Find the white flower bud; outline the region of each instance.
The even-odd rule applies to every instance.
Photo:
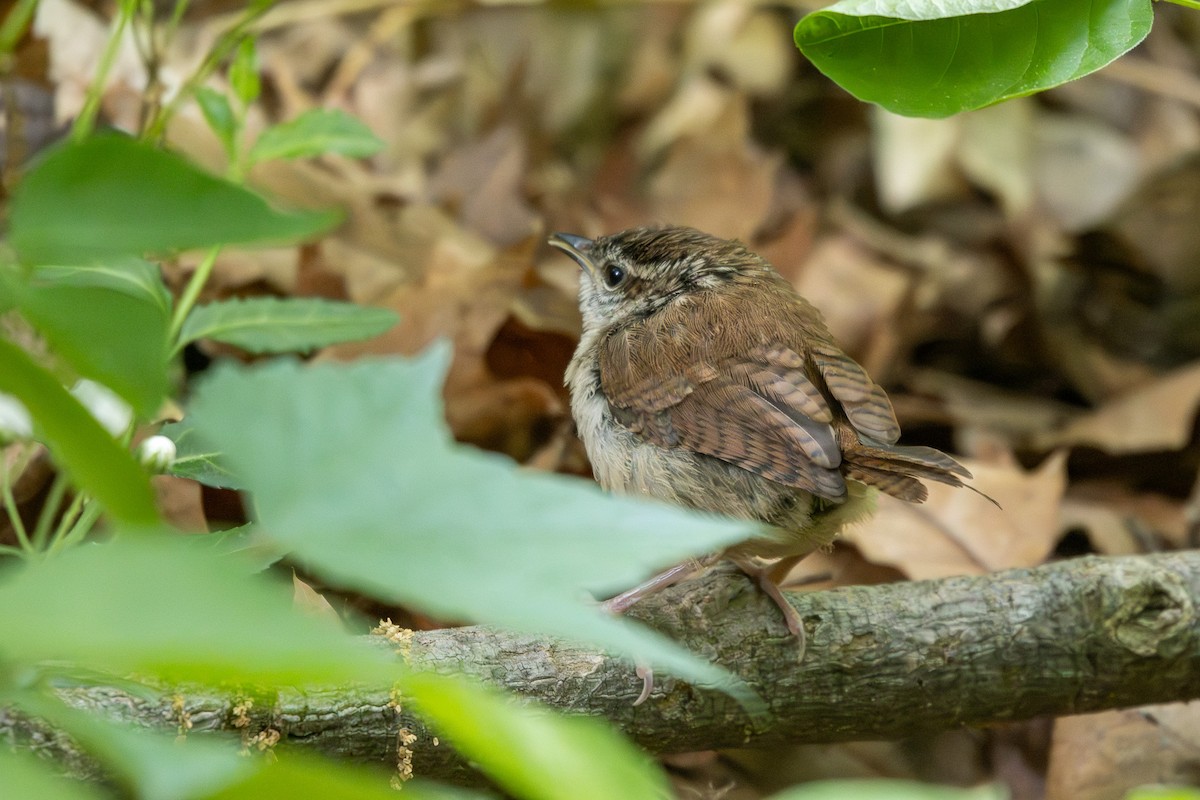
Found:
[[[139,460],[145,467],[155,473],[165,473],[175,461],[177,451],[175,443],[168,437],[161,435],[154,435],[141,442],[137,452]]]
[[[133,412],[131,407],[108,387],[87,379],[80,379],[70,391],[109,433],[115,437],[120,435],[128,429],[133,419]]]
[[[16,440],[26,440],[32,438],[33,430],[32,419],[26,407],[16,397],[0,392],[0,442]]]

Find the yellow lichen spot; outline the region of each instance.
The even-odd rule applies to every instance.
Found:
[[[277,745],[281,738],[280,732],[271,728],[267,728],[251,736],[244,736],[242,754],[247,755],[253,748],[262,754],[272,750]]]
[[[380,620],[378,625],[371,631],[372,635],[381,636],[396,646],[396,654],[408,662],[411,649],[411,645],[414,635],[414,631],[395,624],[389,619]]]
[[[386,707],[393,709],[398,715],[402,709],[402,700],[403,698],[401,690],[398,684],[392,686],[389,692],[389,699]]]
[[[249,726],[250,720],[249,713],[254,704],[253,698],[247,696],[235,698],[235,704],[232,709],[233,718],[232,725],[236,728],[243,729]]]
[[[177,739],[184,740],[193,725],[190,713],[186,710],[184,696],[177,694],[172,697],[172,710],[177,719]]]
[[[390,785],[398,790],[402,785],[413,777],[413,752],[410,746],[417,741],[417,737],[407,728],[401,728],[398,733],[397,740],[397,769],[390,781]]]

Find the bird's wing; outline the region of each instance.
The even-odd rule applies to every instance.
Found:
[[[837,349],[814,311],[811,320],[802,305],[778,318],[763,319],[761,311],[737,296],[703,292],[682,297],[652,315],[607,336],[601,349],[601,384],[616,417],[623,425],[661,447],[683,447],[712,456],[776,481],[837,500],[846,494],[836,427],[848,425],[879,441],[896,441],[899,431],[886,396],[861,368]],[[723,335],[722,325],[739,325],[755,332]]]

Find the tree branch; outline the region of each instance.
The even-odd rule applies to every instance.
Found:
[[[417,633],[398,648],[414,667],[446,671],[458,670],[568,712],[605,717],[650,751],[671,752],[783,741],[802,742],[896,738],[960,726],[1084,712],[1200,697],[1200,632],[1194,598],[1200,597],[1200,552],[1137,557],[1079,559],[1030,570],[1016,570],[990,575],[790,594],[808,629],[807,656],[797,664],[798,647],[774,605],[740,575],[709,575],[643,601],[630,613],[748,679],[770,704],[770,719],[756,723],[730,698],[659,675],[650,701],[633,707],[642,683],[628,664],[594,652],[524,636],[473,627]],[[439,743],[407,709],[395,709],[386,692],[286,691],[236,713],[237,695],[190,691],[147,699],[115,688],[64,689],[63,696],[74,706],[150,726],[239,732],[253,745],[262,731],[277,731],[283,739],[351,759],[392,766],[408,755],[418,777],[462,778],[465,767],[449,747]],[[0,711],[0,731],[76,764],[67,744],[42,730],[34,742],[31,724]],[[417,736],[405,752],[398,736],[402,728]]]

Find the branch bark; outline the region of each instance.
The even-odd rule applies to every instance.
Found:
[[[650,701],[634,707],[642,682],[627,663],[600,654],[531,637],[473,627],[417,633],[403,645],[404,658],[419,668],[463,672],[568,712],[605,717],[650,751],[668,752],[770,743],[897,738],[960,726],[1093,711],[1200,697],[1200,635],[1195,598],[1200,597],[1200,552],[1137,557],[1079,559],[1030,570],[1016,570],[990,575],[790,594],[808,629],[807,655],[797,663],[798,647],[774,605],[740,575],[713,575],[683,584],[642,602],[631,614],[745,677],[767,700],[771,718],[756,723],[730,698],[659,675]],[[407,756],[419,777],[463,779],[466,766],[405,709],[395,709],[386,692],[286,691],[235,712],[243,696],[189,690],[147,699],[112,687],[64,690],[64,697],[76,707],[149,726],[234,731],[256,744],[259,733],[276,731],[282,739],[355,760],[392,766]],[[42,731],[36,744],[77,765],[67,743]],[[0,713],[0,735],[14,731],[29,744],[29,722]],[[404,745],[401,729],[417,736]]]

